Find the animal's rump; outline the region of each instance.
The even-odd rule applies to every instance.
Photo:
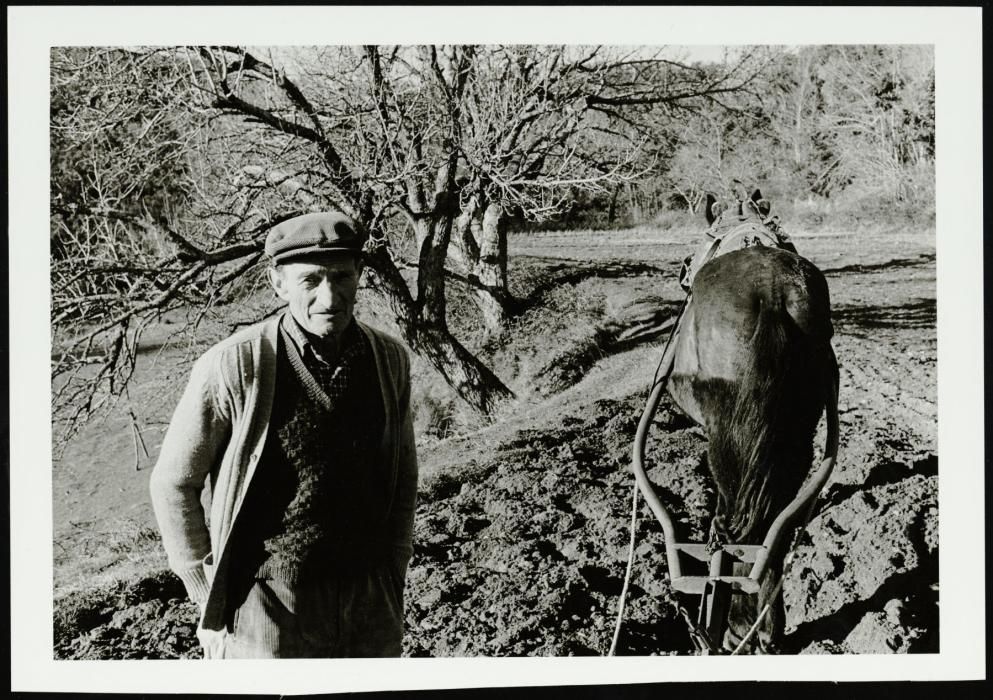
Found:
[[[677,404],[707,430],[709,463],[735,536],[763,536],[760,531],[795,494],[811,463],[813,433],[825,402],[826,373],[833,359],[830,348],[831,327],[829,293],[822,274],[810,262],[793,253],[770,247],[756,246],[729,252],[710,261],[698,273],[677,342],[670,392]]]

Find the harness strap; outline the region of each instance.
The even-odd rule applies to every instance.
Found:
[[[777,216],[762,217],[758,220],[753,216],[740,215],[728,216],[721,215],[705,233],[711,239],[705,248],[701,247],[697,252],[685,259],[679,274],[679,284],[688,292],[697,273],[706,263],[721,254],[754,245],[766,245],[780,248],[796,253],[796,249],[788,235],[782,230]]]

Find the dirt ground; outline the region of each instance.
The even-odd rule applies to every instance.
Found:
[[[490,356],[522,398],[503,418],[482,429],[419,439],[421,482],[415,528],[415,552],[407,578],[405,656],[603,655],[609,649],[627,560],[633,478],[630,471],[631,444],[663,342],[658,334],[624,336],[625,310],[651,294],[656,326],[672,314],[681,297],[674,273],[698,237],[636,231],[533,234],[513,237],[510,249],[520,292],[547,313],[521,318]],[[841,457],[812,521],[799,537],[783,588],[788,613],[785,650],[800,653],[934,652],[938,644],[937,446],[935,250],[933,230],[793,234],[799,251],[825,271],[832,297],[836,352],[841,366]],[[147,502],[147,459],[134,470],[130,419],[123,414],[80,436],[55,466],[56,655],[63,658],[196,658],[196,611],[163,563]],[[694,651],[679,606],[695,612],[695,602],[678,598],[669,587],[660,528],[642,502],[639,509],[634,566],[617,654],[686,654]],[[664,401],[654,423],[648,452],[649,476],[676,516],[685,539],[702,539],[715,496],[702,460],[704,434]],[[158,407],[140,416],[152,457],[174,401],[175,386],[163,380]],[[558,304],[572,309],[557,336],[547,335]]]

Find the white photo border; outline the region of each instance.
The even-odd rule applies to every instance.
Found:
[[[8,88],[10,309],[11,689],[19,691],[275,693],[286,694],[436,688],[746,680],[973,680],[985,674],[984,483],[981,8],[739,7],[247,7],[8,7]],[[48,135],[49,47],[71,45],[169,45],[184,44],[307,45],[397,42],[671,45],[760,44],[927,44],[935,47],[936,78],[937,278],[940,525],[940,654],[880,656],[400,659],[206,663],[194,661],[56,661],[52,655],[52,525],[50,388]]]

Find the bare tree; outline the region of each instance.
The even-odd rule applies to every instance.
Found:
[[[52,65],[53,213],[53,323],[59,352],[52,365],[56,415],[75,425],[128,384],[142,330],[169,309],[208,309],[219,301],[255,288],[264,235],[272,225],[302,212],[334,208],[354,216],[371,232],[369,284],[388,301],[406,341],[438,370],[466,402],[485,414],[511,395],[510,390],[453,335],[448,324],[446,286],[453,282],[469,287],[480,307],[481,328],[497,328],[516,307],[508,288],[506,222],[509,215],[540,221],[563,212],[577,188],[601,193],[652,171],[666,154],[657,124],[747,88],[754,76],[743,61],[724,73],[709,73],[644,51],[577,47],[380,46],[266,50],[221,46],[144,50],[56,49]],[[193,314],[187,328],[194,329],[201,314]]]
[[[835,167],[825,178],[840,189],[854,183],[864,192],[893,197],[896,201],[905,201],[926,194],[917,190],[922,177],[913,171],[918,164],[925,165],[923,177],[930,196],[933,186],[930,164],[933,159],[934,114],[933,109],[933,49],[925,46],[839,46],[825,48],[820,52],[817,71],[823,108],[818,117],[817,125],[823,149],[831,153]]]

